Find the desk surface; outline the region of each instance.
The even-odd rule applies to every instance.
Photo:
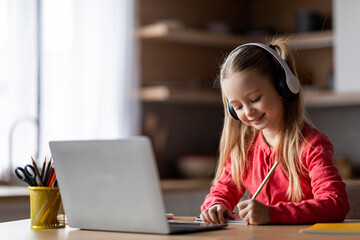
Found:
[[[143,234],[113,232],[93,231],[88,231],[70,228],[68,227],[61,229],[42,229],[36,230],[30,229],[30,220],[22,220],[10,222],[0,223],[0,227],[1,239],[7,240],[8,239],[20,239],[35,240],[50,239],[54,240],[61,239],[84,240],[101,239],[105,240],[126,239],[140,239],[144,240],[161,239],[211,239],[233,239],[236,237],[243,240],[255,239],[278,240],[287,239],[296,240],[298,239],[307,240],[327,239],[325,240],[340,239],[344,240],[349,239],[355,239],[360,235],[340,235],[307,234],[299,233],[299,230],[309,226],[303,225],[287,225],[289,226],[271,225],[256,226],[248,225],[229,225],[226,229],[205,232],[177,235],[165,235]],[[179,217],[175,220],[184,221],[190,221],[193,219],[189,217]]]
[[[206,190],[210,189],[212,179],[174,179],[172,180],[161,180],[161,186],[163,191],[187,191],[202,190]],[[30,192],[27,186],[14,186],[0,185],[0,197],[29,197]]]
[[[0,197],[4,198],[9,197],[29,197],[29,191],[28,187],[24,186],[1,186],[0,184]]]

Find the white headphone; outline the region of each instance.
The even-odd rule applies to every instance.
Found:
[[[296,96],[299,92],[300,84],[298,79],[293,73],[290,69],[287,63],[281,57],[277,52],[270,47],[264,44],[258,43],[247,43],[249,44],[244,44],[237,47],[229,54],[224,63],[220,73],[220,80],[222,80],[225,67],[233,54],[239,49],[248,46],[254,46],[259,47],[265,50],[271,54],[277,61],[281,66],[285,73],[285,77],[280,77],[276,81],[276,87],[279,93],[284,99],[288,100]],[[239,120],[234,109],[229,103],[227,97],[226,99],[228,112],[233,119]]]

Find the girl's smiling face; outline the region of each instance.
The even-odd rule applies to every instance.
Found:
[[[268,77],[261,74],[255,70],[247,70],[243,71],[237,72],[230,77],[222,81],[222,89],[229,102],[234,108],[238,117],[243,123],[247,125],[263,131],[264,135],[268,141],[274,140],[276,136],[282,129],[284,120],[283,102],[280,96]]]

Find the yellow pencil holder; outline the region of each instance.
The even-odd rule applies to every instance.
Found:
[[[36,229],[57,228],[61,228],[65,227],[65,221],[58,221],[58,216],[62,212],[58,210],[60,210],[62,205],[61,200],[59,189],[56,187],[29,187],[30,191],[30,208],[31,228]]]

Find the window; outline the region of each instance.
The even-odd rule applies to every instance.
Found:
[[[48,140],[114,138],[137,134],[138,128],[138,117],[136,53],[134,1],[100,0],[54,0],[50,1],[8,0],[0,0],[0,109],[1,113],[0,126],[1,131],[0,140],[0,180],[9,180],[9,169],[29,163],[31,156],[36,156],[38,151],[40,160],[49,155]],[[37,119],[40,124],[37,129]],[[39,129],[39,142],[37,135]]]

